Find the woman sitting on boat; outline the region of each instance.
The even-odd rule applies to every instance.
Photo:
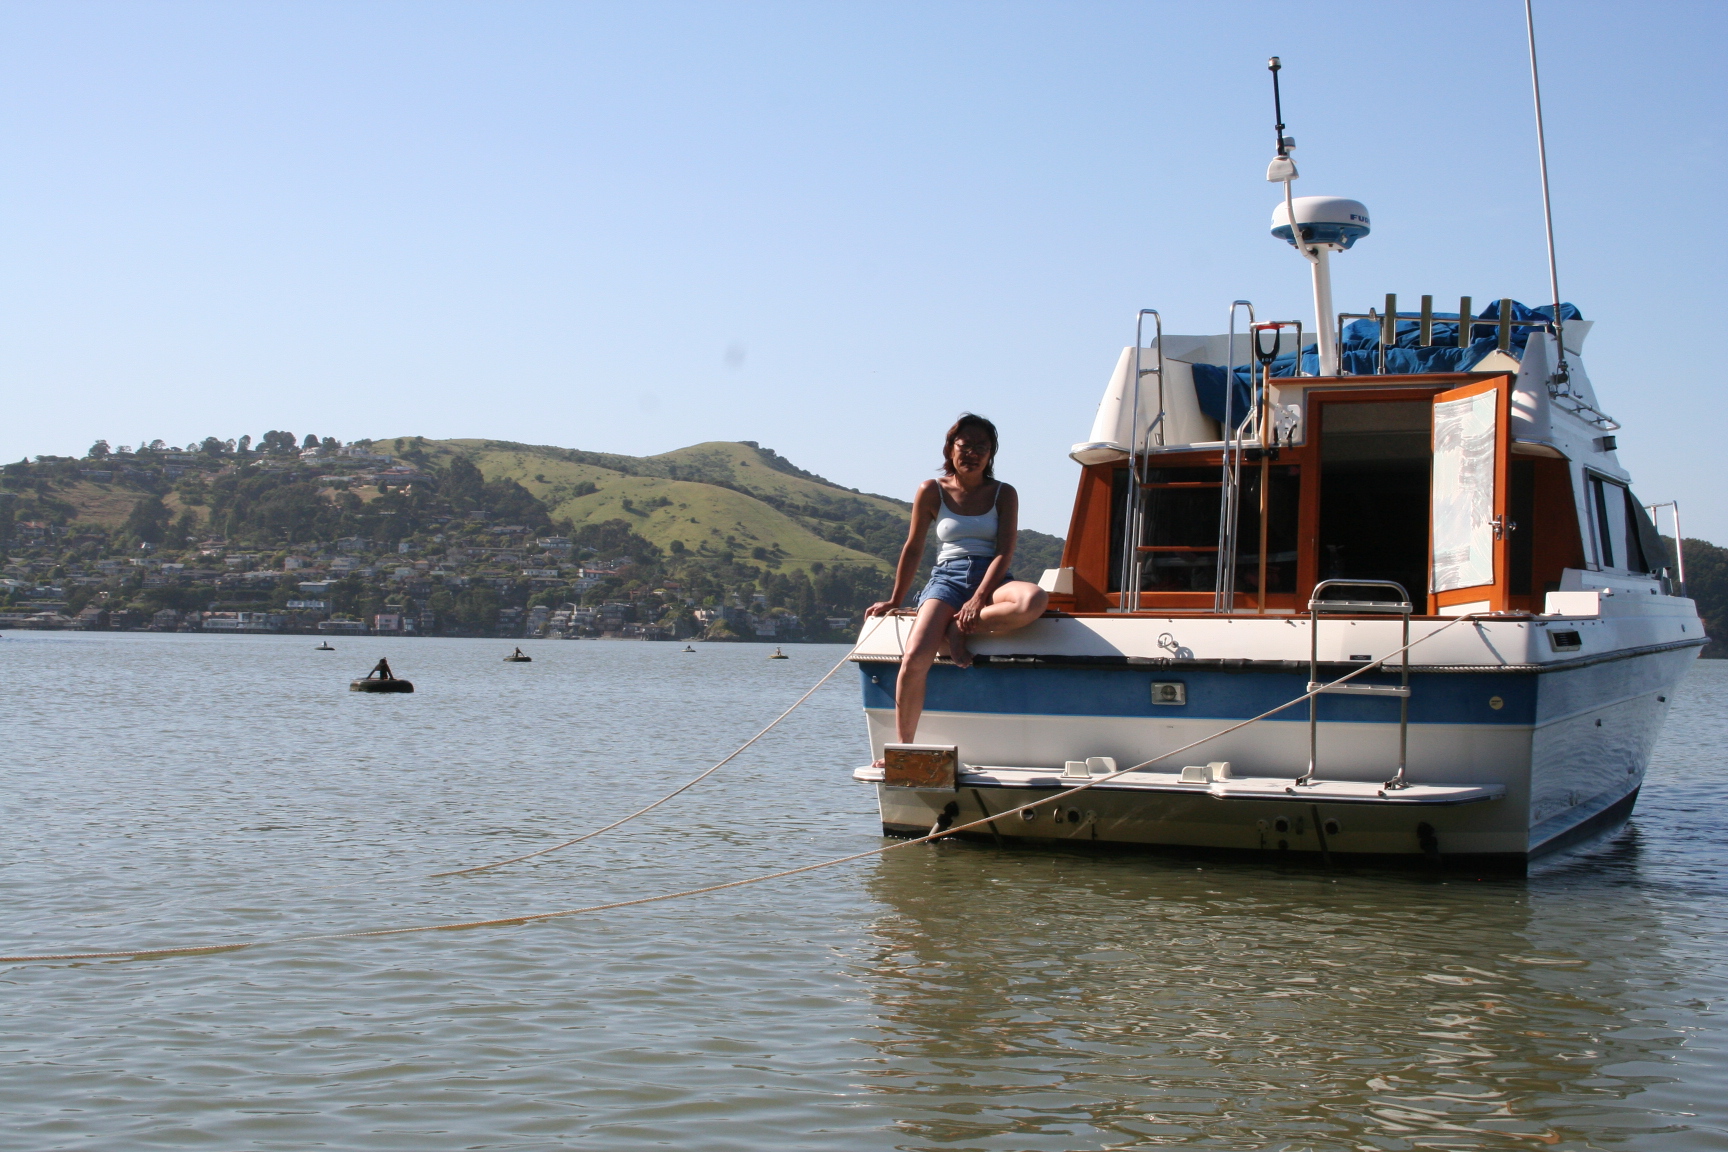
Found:
[[[1017,535],[1018,497],[1013,487],[995,479],[992,468],[998,448],[997,428],[986,418],[966,412],[946,433],[942,477],[922,482],[915,495],[909,533],[900,555],[892,597],[869,607],[867,616],[884,616],[902,604],[916,574],[933,523],[941,546],[929,581],[918,597],[917,615],[901,662],[896,691],[896,722],[899,743],[913,743],[923,708],[929,667],[943,651],[962,669],[971,666],[968,635],[1013,632],[1041,616],[1049,595],[1033,583],[1016,580],[1010,571]]]

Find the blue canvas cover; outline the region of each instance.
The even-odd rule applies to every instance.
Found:
[[[1464,348],[1456,347],[1458,313],[1434,313],[1432,346],[1420,347],[1420,313],[1398,313],[1396,342],[1386,349],[1386,374],[1465,373],[1496,348],[1499,307],[1498,301],[1487,306],[1472,325],[1472,341]],[[1363,319],[1346,325],[1340,350],[1340,371],[1350,375],[1372,375],[1379,372],[1380,321]],[[1228,372],[1224,366],[1195,363],[1191,367],[1199,405],[1205,414],[1222,424],[1225,418],[1225,378]],[[1511,353],[1520,359],[1531,333],[1553,320],[1553,305],[1533,309],[1513,301],[1512,312]],[[1249,365],[1237,364],[1234,373],[1233,419],[1239,423],[1249,414],[1253,403]],[[1286,377],[1295,375],[1296,355],[1287,353],[1272,361],[1271,376]],[[1302,371],[1311,375],[1319,373],[1317,344],[1302,349]],[[1581,312],[1570,303],[1561,304],[1562,320],[1582,320]],[[1250,341],[1243,339],[1241,346],[1246,354]]]

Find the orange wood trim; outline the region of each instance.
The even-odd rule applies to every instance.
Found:
[[[1115,463],[1084,466],[1078,484],[1073,513],[1063,555],[1063,566],[1073,568],[1074,605],[1080,610],[1101,611],[1115,598],[1106,593],[1109,583],[1110,530],[1112,487]]]
[[[1585,552],[1574,493],[1571,463],[1565,459],[1537,458],[1535,462],[1534,529],[1531,596],[1534,608],[1539,610],[1544,604],[1546,585],[1559,583],[1564,568],[1582,569],[1585,565]]]

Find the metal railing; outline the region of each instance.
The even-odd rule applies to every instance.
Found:
[[[1683,542],[1677,501],[1667,501],[1643,506],[1651,514],[1653,527],[1655,523],[1657,510],[1665,507],[1670,509],[1674,528],[1675,557],[1678,581],[1678,596],[1686,597],[1686,581],[1684,565]]]
[[[1126,502],[1122,561],[1119,582],[1120,593],[1117,611],[1128,612],[1138,610],[1141,581],[1139,544],[1143,536],[1142,485],[1143,459],[1150,452],[1154,436],[1162,447],[1166,414],[1164,383],[1164,355],[1160,312],[1154,309],[1140,309],[1136,318],[1128,441],[1130,482]],[[1138,430],[1138,414],[1140,406],[1140,382],[1145,375],[1157,375],[1158,414],[1149,424],[1143,443]],[[1143,326],[1147,316],[1153,317],[1155,328],[1156,368],[1143,368]]]
[[[1309,602],[1311,647],[1309,692],[1358,695],[1398,699],[1400,707],[1398,768],[1395,776],[1384,784],[1384,788],[1399,789],[1409,786],[1406,780],[1409,703],[1410,696],[1408,655],[1400,659],[1400,685],[1322,684],[1318,672],[1318,626],[1321,613],[1394,613],[1402,616],[1401,649],[1407,650],[1410,644],[1410,622],[1413,606],[1405,588],[1396,581],[1329,579],[1315,585]],[[1398,592],[1399,602],[1355,600],[1323,601],[1320,596],[1325,590],[1336,587],[1383,588]],[[1318,762],[1318,694],[1309,699],[1309,728],[1310,758],[1306,772],[1295,782],[1297,787],[1313,784]]]
[[[1236,324],[1238,310],[1245,307],[1248,311],[1249,333],[1253,332],[1256,324],[1254,308],[1249,300],[1236,300],[1230,305],[1228,339],[1224,380],[1224,418],[1220,430],[1223,442],[1219,527],[1214,592],[1214,611],[1218,613],[1234,612],[1234,598],[1240,482],[1244,430],[1258,409],[1252,388],[1247,413],[1237,420],[1234,409],[1235,380]],[[1251,345],[1247,362],[1253,380],[1254,355]]]
[[[1413,320],[1417,321],[1419,347],[1434,347],[1434,326],[1436,322],[1432,295],[1423,295],[1420,313],[1415,317],[1397,315],[1397,295],[1388,293],[1385,298],[1385,312],[1370,311],[1362,314],[1340,313],[1337,320],[1337,340],[1341,350],[1343,346],[1343,331],[1347,322],[1366,319],[1378,322],[1380,327],[1376,374],[1386,374],[1386,351],[1397,343],[1397,324]],[[1440,317],[1437,322],[1457,324],[1454,347],[1465,348],[1472,345],[1475,327],[1493,325],[1496,330],[1496,348],[1501,351],[1510,351],[1513,328],[1547,329],[1549,322],[1515,323],[1511,315],[1513,301],[1509,298],[1500,299],[1496,317],[1480,317],[1472,314],[1472,297],[1461,297],[1457,319]]]

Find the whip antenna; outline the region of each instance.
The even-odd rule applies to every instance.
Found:
[[[1544,122],[1540,90],[1532,0],[1525,0],[1528,43],[1536,125],[1551,294],[1554,311],[1553,317],[1558,347],[1558,360],[1554,382],[1564,385],[1569,378],[1564,341],[1551,206],[1550,188],[1546,152]]]
[[[1286,139],[1284,135],[1285,124],[1282,120],[1281,101],[1278,73],[1281,69],[1280,57],[1274,56],[1269,59],[1268,67],[1273,79],[1275,111],[1276,155],[1281,158],[1288,156]]]

